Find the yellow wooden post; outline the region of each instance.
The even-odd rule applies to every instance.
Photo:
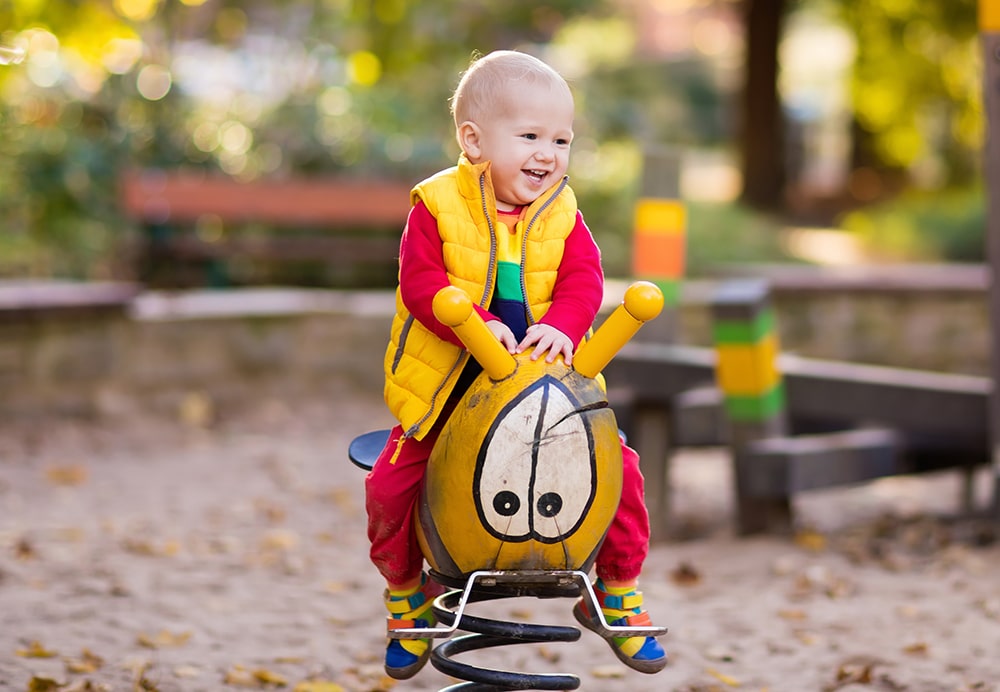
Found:
[[[686,208],[680,198],[679,171],[679,158],[676,152],[668,150],[649,150],[645,155],[641,190],[634,212],[632,274],[635,278],[652,282],[660,288],[667,306],[675,306],[679,299],[681,282],[684,275],[687,216]]]

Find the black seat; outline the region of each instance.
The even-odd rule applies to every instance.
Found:
[[[349,446],[348,453],[351,462],[360,468],[370,471],[389,438],[392,429],[385,429],[365,433],[353,439]]]

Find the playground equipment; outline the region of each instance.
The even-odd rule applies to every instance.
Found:
[[[489,331],[466,294],[455,286],[442,289],[434,299],[434,316],[452,328],[483,368],[444,426],[429,459],[423,493],[417,511],[418,538],[433,579],[453,589],[435,600],[434,612],[444,626],[395,630],[389,635],[398,638],[447,638],[460,629],[471,633],[436,646],[429,659],[438,670],[467,682],[446,690],[487,689],[577,689],[581,681],[573,674],[533,674],[479,668],[453,661],[452,656],[468,651],[526,642],[575,641],[581,634],[576,627],[513,623],[469,616],[464,613],[471,602],[516,596],[589,598],[593,612],[600,612],[600,604],[587,576],[616,510],[621,492],[622,464],[618,427],[600,379],[600,372],[639,328],[661,312],[664,296],[654,284],[638,281],[627,290],[622,303],[578,351],[570,369],[559,359],[552,363],[530,359],[530,353],[512,356]],[[353,440],[348,454],[355,464],[369,470],[389,435],[388,430],[365,434]],[[602,637],[662,636],[667,628],[648,626],[610,626],[600,622]]]
[[[629,401],[619,404],[631,420],[630,441],[642,461],[654,540],[669,535],[670,511],[669,486],[650,484],[646,464],[659,465],[664,476],[672,450],[685,444],[684,422],[693,420],[685,396],[715,382],[717,400],[696,402],[722,425],[714,444],[728,444],[733,459],[737,529],[742,533],[788,530],[793,522],[791,499],[800,491],[860,482],[890,475],[954,468],[966,470],[965,506],[971,506],[971,470],[989,459],[988,409],[992,390],[990,378],[799,357],[780,353],[768,282],[763,280],[740,279],[721,282],[712,301],[715,348],[653,343],[630,343],[605,370],[614,383],[627,383]]]

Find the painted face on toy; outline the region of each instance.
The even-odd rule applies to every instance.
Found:
[[[598,381],[582,376],[558,362],[549,364],[519,356],[516,373],[497,383],[482,374],[469,389],[445,425],[431,455],[419,515],[418,539],[431,566],[439,573],[461,579],[476,570],[588,569],[616,511],[621,491],[621,453],[617,423]]]
[[[472,486],[479,520],[489,533],[499,539],[513,542],[532,540],[551,543],[566,539],[578,529],[594,499],[596,466],[591,428],[587,418],[570,390],[553,377],[545,376],[517,396],[501,411],[483,440],[478,457]]]

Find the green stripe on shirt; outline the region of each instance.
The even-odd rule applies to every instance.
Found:
[[[498,264],[498,273],[495,297],[500,299],[521,301],[521,272],[519,264],[501,260]]]

